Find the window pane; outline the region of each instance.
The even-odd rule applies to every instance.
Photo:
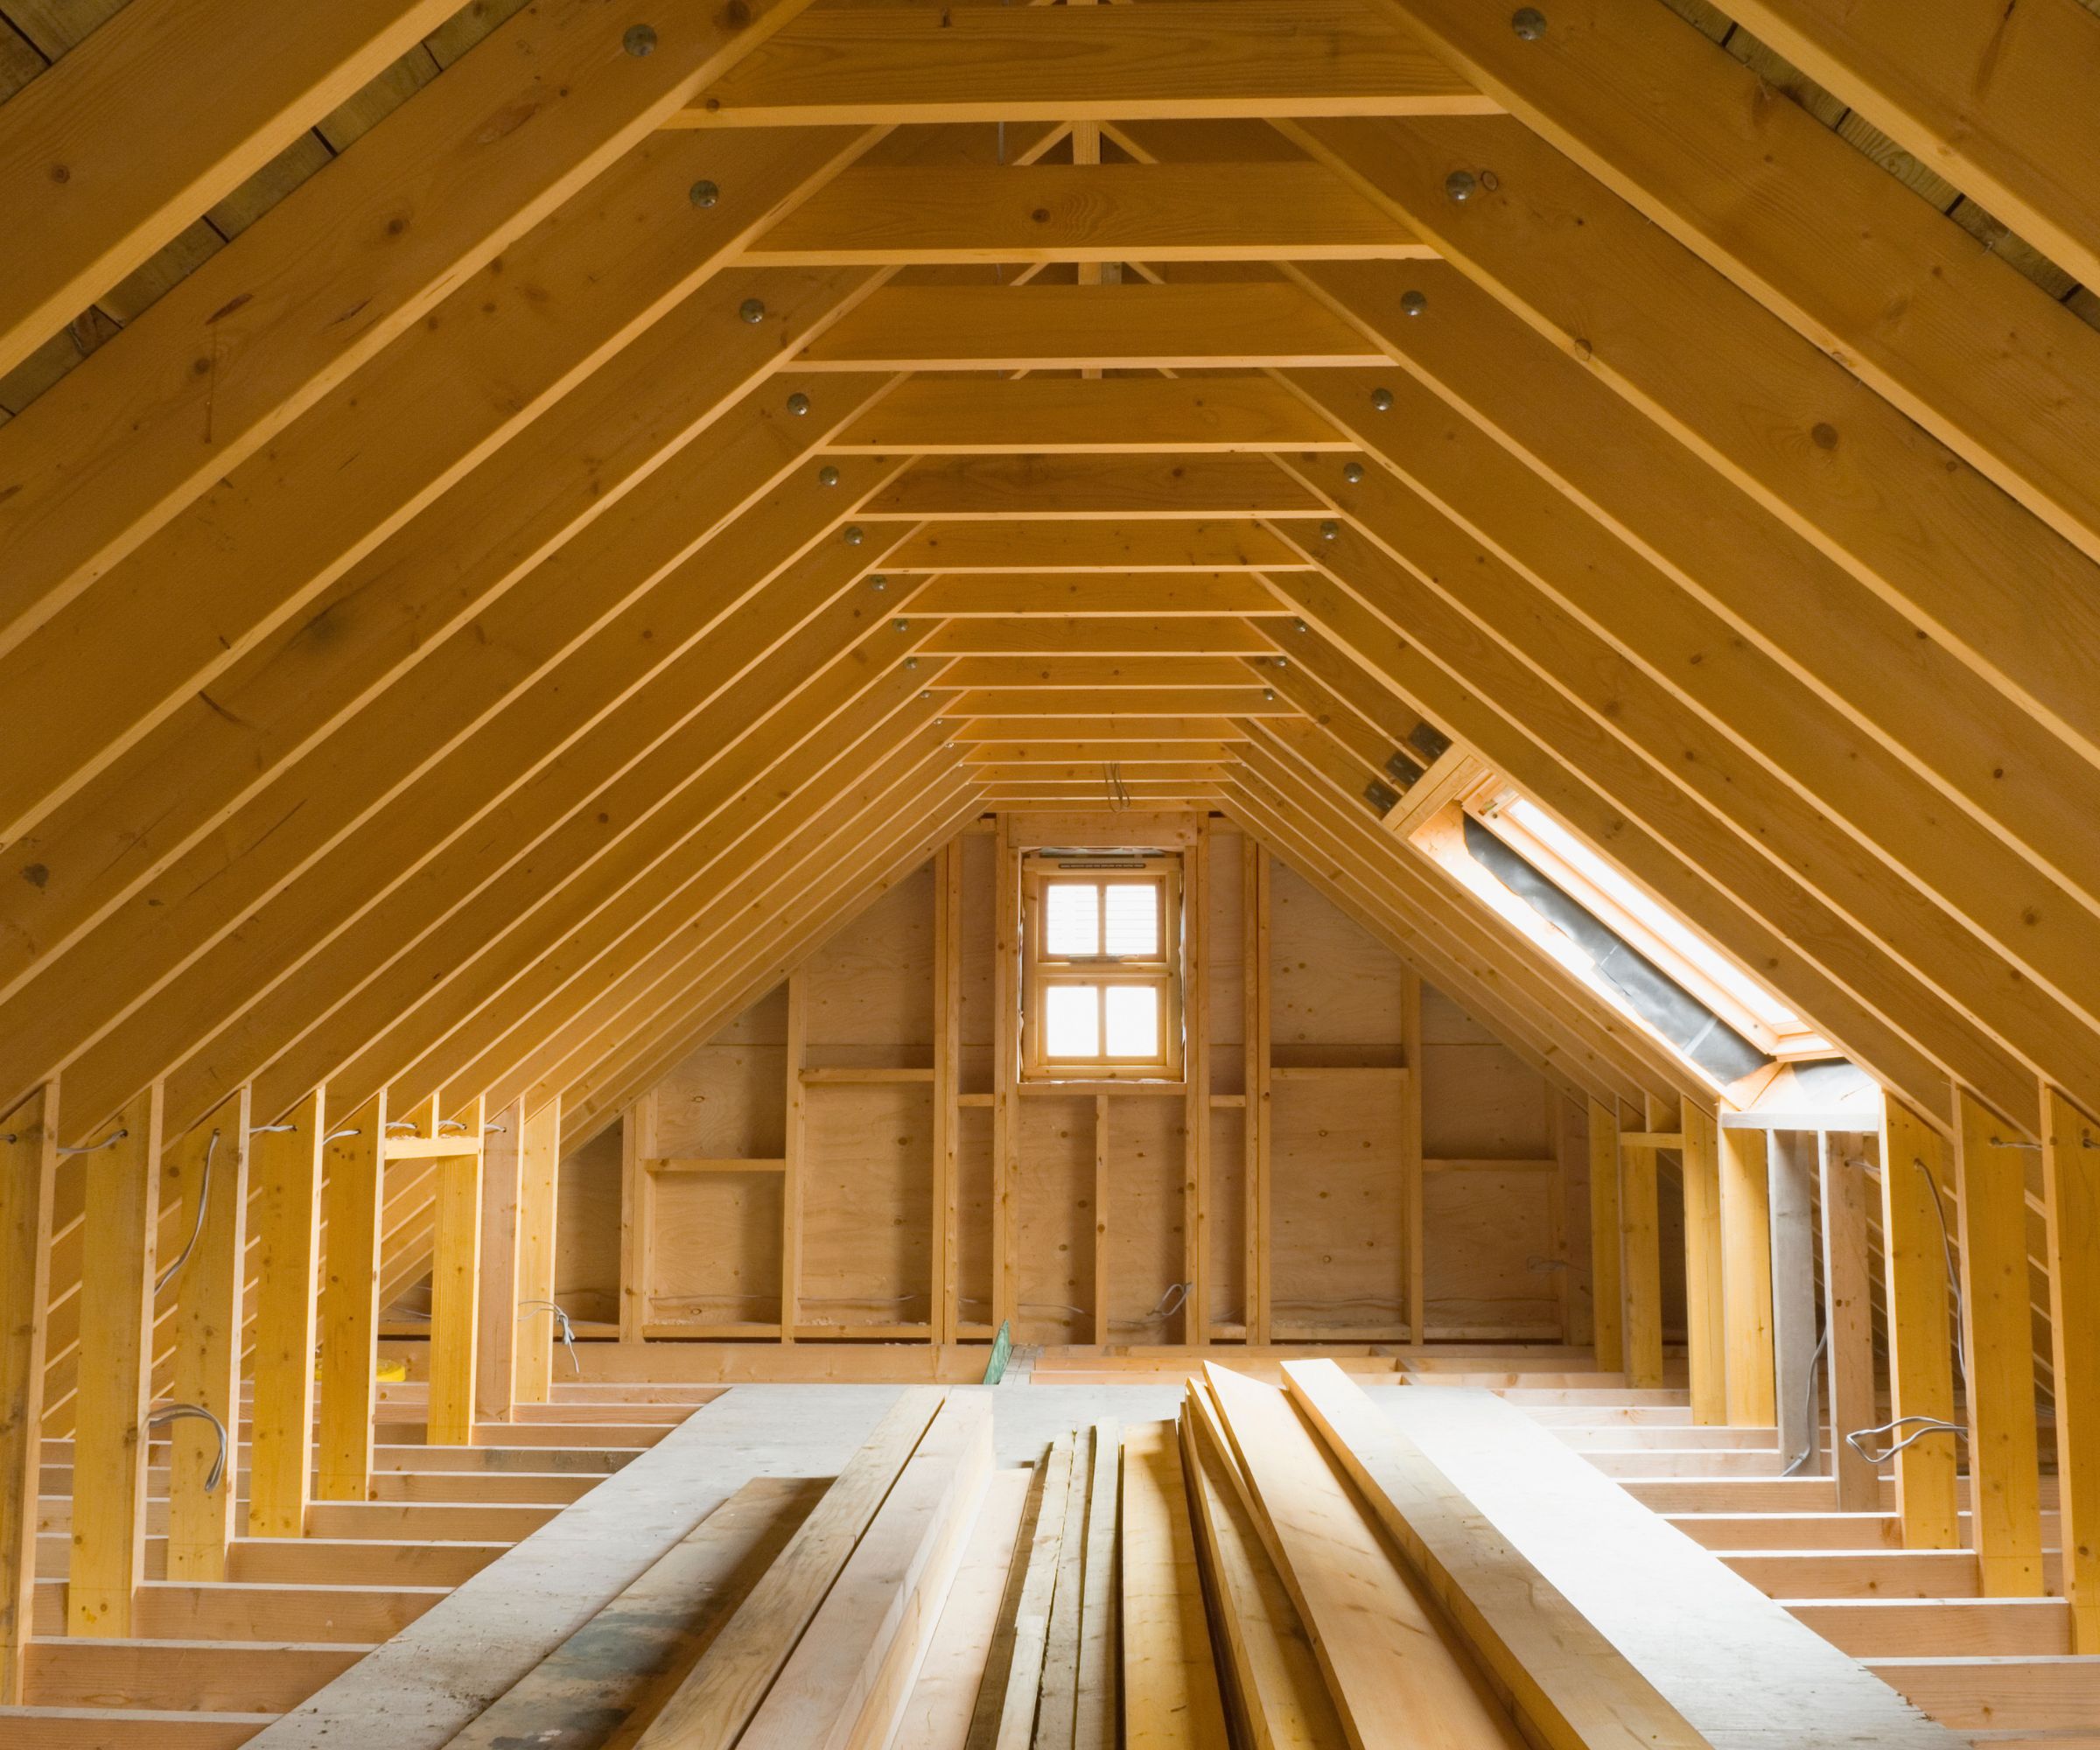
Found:
[[[1106,886],[1106,952],[1114,956],[1156,957],[1160,952],[1158,909],[1160,889],[1157,884],[1124,882]]]
[[[1044,890],[1046,911],[1046,953],[1055,958],[1100,954],[1099,887],[1090,884],[1058,882],[1046,885]]]
[[[1046,1055],[1064,1059],[1096,1057],[1100,1051],[1097,986],[1053,984],[1045,991]]]
[[[1106,992],[1107,1052],[1110,1057],[1154,1059],[1159,1056],[1158,992],[1155,986],[1110,986]]]

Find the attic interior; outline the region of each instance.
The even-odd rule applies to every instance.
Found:
[[[1118,1750],[2100,1749],[2100,0],[0,0],[0,1743],[29,1750]]]

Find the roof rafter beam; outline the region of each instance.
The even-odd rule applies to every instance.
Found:
[[[1759,75],[1692,28],[1658,28],[1644,0],[1578,0],[1558,12],[1542,38],[1528,44],[1468,0],[1373,0],[1373,10],[1420,31],[1539,135],[1538,149],[1564,153],[1944,443],[2076,545],[2100,559],[2100,335],[1799,105],[1767,97]],[[1993,22],[1986,9],[1957,24],[1958,7],[1904,11],[1900,38],[1916,54],[1946,56],[1962,38],[1974,56],[1965,105],[2005,108],[2017,98],[1999,85],[2002,49],[2019,46],[2014,66],[2044,108],[2028,124],[2100,141],[2089,95],[2100,78],[2100,24],[2046,3]],[[1934,466],[1926,475],[1965,502],[1985,503],[1978,486]],[[1486,157],[1506,182],[1532,183],[1530,162],[1509,173],[1498,141]],[[2034,59],[2049,34],[2072,59],[2044,74]],[[1863,434],[1833,398],[1825,416],[1857,444]],[[1638,101],[1634,92],[1669,92],[1667,105]],[[1859,469],[1887,479],[1868,453],[1858,454]],[[2099,233],[2077,254],[2092,266]],[[1990,368],[1976,369],[1978,345],[1988,345]],[[1983,188],[1966,190],[1996,211]]]
[[[1059,518],[1107,521],[1168,518],[1320,514],[1326,508],[1310,491],[1267,457],[1254,454],[1161,455],[1154,457],[1006,455],[923,459],[864,503],[857,514],[863,520],[970,519],[1038,521]]]
[[[0,164],[0,233],[10,240],[10,270],[0,282],[0,376],[5,374],[317,122],[411,48],[455,10],[454,0],[370,0],[316,7],[256,8],[248,0],[192,0],[192,4],[129,6],[8,103]]]
[[[688,100],[807,6],[809,0],[757,0],[727,10],[709,0],[663,0],[654,13],[655,52],[638,57],[621,49],[631,20],[599,8],[513,18],[270,214],[170,290],[123,332],[0,430],[0,543],[10,557],[0,587],[0,651],[12,649],[191,500],[226,474],[556,208],[627,155]],[[123,433],[122,466],[109,466],[107,445],[111,433]],[[346,212],[367,215],[362,228],[345,228]],[[491,129],[491,116],[514,117],[517,124]]]

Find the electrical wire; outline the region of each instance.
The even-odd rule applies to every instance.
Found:
[[[187,1239],[178,1255],[157,1279],[155,1285],[156,1295],[164,1290],[188,1261],[203,1231],[210,1196],[214,1156],[220,1138],[220,1131],[214,1127],[208,1139],[201,1169],[195,1221]]]
[[[518,1321],[522,1324],[542,1310],[550,1311],[556,1321],[560,1338],[566,1350],[574,1372],[580,1377],[581,1369],[576,1349],[573,1327],[570,1316],[557,1303],[550,1299],[533,1299],[520,1303],[522,1308]]]
[[[120,1128],[98,1142],[87,1145],[73,1147],[60,1147],[55,1151],[60,1156],[73,1157],[88,1155],[106,1150],[129,1136],[129,1128]]]
[[[217,1433],[219,1445],[217,1456],[204,1484],[206,1494],[215,1492],[225,1474],[229,1454],[229,1439],[226,1425],[216,1414],[202,1405],[183,1403],[166,1405],[151,1412],[147,1419],[149,1428],[180,1419],[201,1419],[209,1423]]]
[[[1870,1463],[1879,1465],[1932,1434],[1944,1432],[1965,1440],[1969,1430],[1963,1424],[1924,1415],[1906,1415],[1879,1425],[1852,1431],[1845,1435],[1846,1443]],[[1944,1271],[1955,1311],[1953,1358],[1965,1402],[1969,1391],[1964,1341],[1964,1310],[1958,1271],[1937,1179],[1928,1161],[1914,1154],[1913,1166],[1926,1178],[1942,1241]],[[1872,1450],[1865,1442],[1871,1437],[1888,1434],[1908,1426],[1914,1431],[1884,1449]]]

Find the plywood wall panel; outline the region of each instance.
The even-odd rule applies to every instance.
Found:
[[[1176,1340],[1181,1324],[1179,1312],[1163,1313],[1158,1309],[1172,1285],[1182,1279],[1184,1235],[1182,1200],[1184,1128],[1182,1101],[1161,1098],[1110,1098],[1108,1279],[1109,1334],[1110,1341],[1154,1343]]]
[[[805,962],[801,970],[805,983],[811,1062],[858,1061],[854,1054],[826,1050],[830,1047],[866,1047],[883,1052],[918,1049],[919,1061],[929,1063],[933,1032],[933,876],[930,864],[912,872]]]
[[[1400,962],[1396,956],[1281,863],[1276,862],[1271,880],[1272,1041],[1280,1063],[1290,1048],[1329,1046],[1396,1046],[1401,1037]]]
[[[620,1134],[617,1127],[605,1131],[561,1163],[558,1180],[556,1250],[554,1297],[574,1320],[609,1320],[618,1317],[621,1180]]]
[[[1424,1256],[1425,1318],[1432,1339],[1461,1331],[1544,1338],[1558,1334],[1559,1313],[1552,1174],[1538,1171],[1474,1171],[1432,1172],[1425,1175],[1424,1200],[1429,1240]]]
[[[780,1315],[780,1204],[781,1178],[778,1172],[668,1176],[659,1179],[654,1201],[654,1270],[655,1294],[648,1321],[654,1326],[682,1321],[708,1324],[777,1320]]]
[[[1016,1340],[1055,1343],[1091,1341],[1094,1291],[1094,1098],[1087,1096],[1067,1098],[1029,1097],[1019,1100],[1020,1158],[1017,1183],[1019,1201],[1018,1314]]]
[[[1244,1110],[1238,1108],[1212,1109],[1209,1172],[1209,1218],[1212,1317],[1214,1324],[1243,1324],[1245,1317]]]
[[[812,1086],[806,1090],[806,1131],[802,1166],[802,1258],[801,1293],[804,1320],[810,1323],[924,1322],[930,1316],[932,1098],[928,1085],[884,1084],[871,1086]]]
[[[1394,1083],[1367,1076],[1346,1081],[1278,1082],[1272,1099],[1273,1305],[1278,1335],[1311,1326],[1327,1331],[1390,1327],[1404,1317],[1401,1301],[1402,1193],[1391,1139],[1399,1106]]]
[[[657,1086],[657,1147],[665,1156],[715,1158],[778,1158],[784,1151],[786,1003],[784,987],[769,993],[718,1035],[682,1060]]]

